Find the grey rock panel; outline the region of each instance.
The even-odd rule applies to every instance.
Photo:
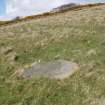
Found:
[[[46,77],[58,79],[63,79],[68,77],[73,74],[73,73],[79,69],[78,63],[77,65],[76,63],[64,60],[57,60],[55,61],[48,62],[42,63],[36,63],[32,64],[32,66],[28,68],[29,67],[25,68],[24,69],[22,75],[25,77],[30,77],[28,78],[33,77]]]

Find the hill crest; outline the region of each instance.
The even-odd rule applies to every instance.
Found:
[[[91,4],[87,4],[81,5],[73,3],[68,4],[62,5],[58,7],[53,9],[49,12],[46,12],[41,14],[28,16],[23,18],[19,17],[18,16],[12,20],[8,21],[0,21],[0,27],[3,26],[5,26],[13,24],[24,21],[28,21],[34,19],[45,18],[47,16],[51,16],[56,15],[60,13],[63,13],[69,11],[75,11],[82,10],[82,9],[94,7],[99,6],[105,5],[105,3],[99,3]],[[16,18],[18,17],[18,19]]]

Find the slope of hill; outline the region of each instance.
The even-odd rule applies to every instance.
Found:
[[[5,21],[0,21],[0,25],[5,24]]]
[[[29,21],[25,21],[10,25],[6,26],[0,27],[0,105],[105,105],[105,5],[101,6],[96,6],[92,8],[85,8],[81,10],[75,11],[70,11],[60,14],[37,19],[34,19]],[[64,80],[54,80],[46,78],[30,78],[32,79],[23,78],[17,74],[21,73],[18,71],[26,66],[31,64],[36,61],[50,61],[56,59],[65,59],[77,62],[80,66],[80,70],[70,77]]]
[[[41,14],[24,17],[21,17],[17,16],[17,17],[11,20],[6,21],[2,21],[0,22],[0,26],[5,26],[18,23],[24,21],[28,21],[33,19],[44,18],[48,16],[56,15],[60,15],[58,14],[61,13],[69,11],[79,11],[77,10],[92,8],[97,6],[101,6],[105,5],[105,3],[99,3],[91,4],[87,4],[81,5],[73,3],[69,3],[71,4],[66,4],[59,7],[53,9],[49,12],[46,12]]]

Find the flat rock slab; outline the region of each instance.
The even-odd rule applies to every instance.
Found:
[[[35,63],[33,64],[29,67],[23,69],[23,71],[22,75],[25,77],[46,77],[58,79],[63,79],[68,77],[73,74],[73,73],[79,69],[78,63],[77,65],[76,63],[64,60],[57,60],[55,61],[48,62],[42,63]]]

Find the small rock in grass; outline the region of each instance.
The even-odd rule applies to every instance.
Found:
[[[9,53],[13,51],[13,47],[9,46],[10,47],[5,47],[1,48],[1,49],[0,53],[3,54],[7,55]]]
[[[92,49],[87,52],[87,56],[96,55],[97,53],[95,49]]]
[[[13,52],[9,54],[8,53],[7,57],[10,62],[14,62],[17,61],[18,57],[17,53],[15,52]]]

